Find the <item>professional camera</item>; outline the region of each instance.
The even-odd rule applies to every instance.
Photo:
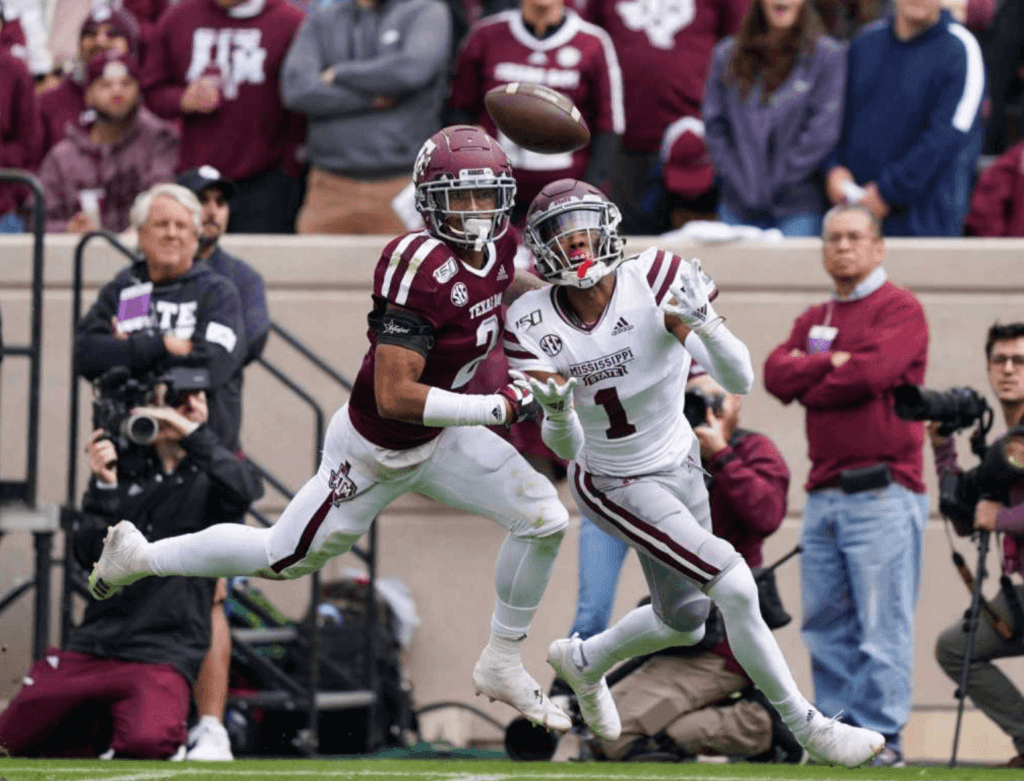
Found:
[[[721,415],[725,396],[720,393],[707,393],[699,389],[685,391],[684,400],[684,415],[692,428],[707,424],[707,410],[711,409],[716,415]]]
[[[969,387],[955,387],[945,392],[936,391],[910,384],[905,384],[894,388],[895,411],[901,419],[915,421],[925,420],[940,422],[939,434],[947,436],[961,429],[969,427],[979,420],[990,428],[992,412],[984,397]]]
[[[157,385],[166,385],[165,406],[177,406],[183,393],[207,389],[209,385],[209,374],[207,369],[200,367],[175,367],[160,375],[150,374],[137,378],[133,376],[128,368],[120,366],[111,368],[94,382],[95,396],[93,403],[93,429],[101,429],[120,448],[124,442],[144,446],[154,443],[159,430],[159,422],[150,415],[132,412],[136,408],[153,403],[153,392]]]

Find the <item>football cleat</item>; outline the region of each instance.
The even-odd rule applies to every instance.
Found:
[[[812,761],[820,764],[839,765],[849,768],[855,768],[868,762],[881,753],[885,747],[885,739],[880,733],[870,730],[845,724],[834,718],[829,719],[816,710],[808,712],[807,725],[798,731],[794,730],[794,735],[807,751]]]
[[[559,677],[571,687],[576,695],[581,714],[588,727],[598,738],[608,741],[617,739],[621,733],[621,725],[619,715],[606,680],[603,675],[595,681],[585,673],[586,664],[582,649],[582,642],[577,634],[571,638],[555,640],[550,646],[547,659]]]
[[[546,693],[520,663],[512,666],[499,663],[488,645],[482,652],[473,672],[473,678],[476,694],[486,696],[492,701],[502,701],[517,710],[530,721],[551,730],[562,732],[568,731],[572,725],[571,719],[563,710],[553,703]]]
[[[144,548],[148,544],[144,536],[130,521],[122,520],[107,531],[101,556],[94,565],[88,580],[88,588],[91,595],[98,600],[109,599],[123,587],[148,576],[148,564],[144,555]]]

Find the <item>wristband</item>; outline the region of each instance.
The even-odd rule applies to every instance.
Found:
[[[426,399],[423,411],[423,425],[430,427],[441,427],[471,425],[497,425],[505,423],[508,410],[506,399],[498,394],[461,394],[431,386]]]

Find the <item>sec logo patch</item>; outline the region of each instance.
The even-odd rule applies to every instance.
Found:
[[[468,290],[465,284],[461,282],[457,282],[451,289],[451,300],[455,305],[460,307],[465,306],[468,302]]]
[[[562,350],[563,344],[559,336],[552,334],[547,334],[540,341],[541,348],[550,358],[556,355]]]

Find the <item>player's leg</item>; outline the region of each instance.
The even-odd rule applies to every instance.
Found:
[[[107,599],[120,588],[149,575],[220,577],[256,574],[271,578],[292,579],[316,570],[330,558],[348,551],[368,528],[380,510],[404,490],[397,482],[382,483],[372,474],[371,447],[351,428],[346,405],[335,413],[325,438],[324,453],[319,469],[293,497],[274,526],[262,529],[241,524],[216,524],[198,532],[170,537],[150,543],[128,520],[120,522],[109,530],[101,556],[89,578],[89,589],[96,598]]]
[[[474,682],[478,692],[512,705],[531,720],[557,730],[568,730],[572,723],[522,666],[520,649],[550,577],[558,549],[568,523],[568,514],[551,482],[534,470],[510,444],[483,427],[447,428],[441,435],[436,453],[411,488],[447,504],[492,518],[509,532],[498,554],[495,575],[496,597],[489,640],[474,670]]]

